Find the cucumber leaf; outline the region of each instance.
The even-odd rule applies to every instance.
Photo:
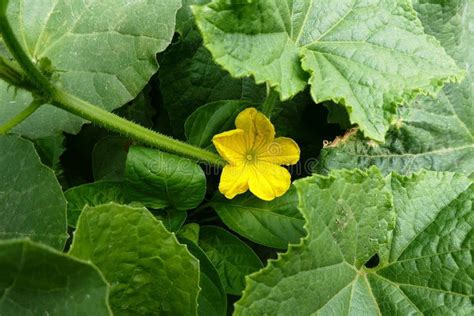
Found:
[[[460,67],[466,67],[467,77],[459,84],[448,84],[436,98],[424,96],[418,98],[408,107],[399,107],[397,122],[388,132],[385,144],[380,144],[364,139],[361,133],[350,133],[344,137],[338,139],[324,149],[321,154],[321,163],[318,167],[318,171],[324,173],[331,169],[356,167],[367,168],[372,165],[376,165],[385,173],[393,171],[406,174],[422,169],[461,172],[470,176],[474,171],[474,124],[473,115],[474,93],[474,54],[472,54],[472,44],[474,40],[474,32],[470,27],[474,20],[474,3],[467,1],[451,1],[443,2],[433,1],[418,1],[416,7],[426,30],[439,39],[446,49],[456,60]]]
[[[46,246],[24,239],[16,239],[16,240],[0,241],[0,292],[2,296],[0,303],[0,314],[5,315],[95,315],[99,316],[106,315],[112,315],[108,302],[109,286],[98,269],[90,263],[73,258]]]
[[[314,314],[328,315],[339,314],[387,315],[400,314],[471,314],[474,310],[472,299],[472,258],[474,241],[472,231],[474,224],[472,204],[474,189],[471,181],[459,174],[425,171],[408,177],[394,174],[383,177],[379,170],[371,167],[366,173],[359,170],[334,170],[327,176],[316,175],[296,181],[300,202],[300,209],[307,221],[306,229],[309,235],[299,244],[291,246],[288,252],[269,262],[268,266],[247,278],[247,285],[241,300],[236,303],[236,315],[287,314],[309,315]]]
[[[316,103],[331,100],[346,106],[351,122],[357,124],[366,136],[382,142],[395,112],[396,104],[413,97],[418,93],[435,93],[443,83],[460,78],[459,68],[434,38],[426,35],[409,1],[375,0],[336,0],[326,1],[286,0],[282,1],[264,0],[237,4],[226,0],[216,0],[204,6],[193,6],[193,12],[207,48],[211,51],[214,59],[235,77],[254,76],[257,83],[267,82],[279,92],[282,100],[288,99],[304,89],[308,82],[311,86],[311,95]]]
[[[0,136],[0,239],[29,238],[34,241],[43,243],[59,250],[63,249],[67,237],[66,210],[66,200],[53,171],[41,163],[40,159],[32,143],[17,136]]]
[[[39,2],[34,0],[10,1],[7,13],[10,22],[24,49],[34,62],[51,61],[53,70],[52,77],[62,88],[73,94],[108,110],[116,109],[132,99],[141,91],[150,78],[158,69],[155,54],[166,49],[174,33],[176,12],[180,5],[180,0],[157,1],[140,0],[131,2],[126,5],[116,1],[47,0]],[[44,137],[63,131],[76,134],[85,121],[49,105],[45,105],[14,130],[31,138]],[[20,90],[15,97],[14,89],[8,89],[3,81],[0,85],[0,123],[9,119],[26,107],[32,101],[29,93]]]
[[[199,262],[188,251],[185,246],[179,244],[174,234],[168,232],[160,221],[156,220],[150,212],[144,208],[133,208],[111,203],[96,207],[86,207],[80,216],[70,254],[81,259],[91,261],[102,271],[106,279],[111,285],[110,301],[111,307],[115,314],[130,315],[147,315],[152,314],[175,315],[192,315],[196,313],[199,288]]]

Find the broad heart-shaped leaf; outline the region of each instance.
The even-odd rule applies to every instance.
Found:
[[[239,77],[253,75],[258,83],[266,81],[278,91],[282,99],[286,99],[303,90],[307,82],[311,85],[311,93],[315,102],[333,100],[345,106],[349,113],[351,122],[359,125],[365,136],[383,142],[397,103],[411,98],[418,92],[433,93],[446,81],[458,78],[459,69],[435,39],[424,34],[422,26],[409,2],[405,0],[332,0],[328,1],[316,0],[264,0],[243,4],[231,4],[225,0],[215,0],[209,5],[192,7],[207,48],[213,53],[214,59],[234,76]],[[310,74],[309,80],[303,69]]]
[[[250,240],[256,243],[275,248],[286,249],[289,243],[297,243],[305,234],[303,226],[305,222],[303,217],[297,208],[298,202],[298,198],[295,188],[292,186],[286,194],[269,202],[261,200],[250,194],[239,196],[231,200],[226,199],[220,194],[215,196],[211,202],[210,205],[217,213],[221,220],[232,230]]]
[[[242,298],[236,305],[236,315],[259,315],[263,314],[282,315],[292,314],[299,315],[409,315],[469,315],[474,311],[472,266],[474,213],[472,207],[474,188],[468,179],[459,174],[425,171],[408,177],[392,174],[384,178],[376,168],[371,168],[366,173],[359,170],[334,170],[327,177],[318,175],[296,181],[300,202],[299,206],[307,221],[306,229],[309,235],[298,245],[292,245],[287,253],[279,256],[278,260],[271,260],[267,267],[247,278],[247,286]],[[375,262],[377,257],[379,262],[369,267],[364,266],[367,261]]]
[[[34,62],[48,59],[54,68],[53,79],[70,93],[109,110],[117,108],[135,97],[158,69],[155,54],[166,49],[174,33],[176,12],[180,5],[180,0],[136,0],[132,1],[98,0],[85,1],[79,0],[46,0],[42,1],[28,0],[10,1],[7,14],[13,29],[25,50]],[[62,130],[76,134],[84,121],[51,106],[47,104],[14,130],[32,138],[48,136]],[[0,114],[0,122],[7,120],[27,106],[31,97],[25,92],[19,92],[16,100],[13,89],[6,91],[6,84],[2,83],[0,87]]]
[[[179,241],[185,244],[190,252],[199,260],[200,272],[200,282],[199,284],[201,289],[198,300],[198,315],[205,316],[209,315],[216,316],[225,316],[227,312],[227,297],[218,273],[212,263],[202,249],[193,242],[184,238],[179,238]]]
[[[474,4],[470,2],[449,1],[448,2],[433,1],[420,1],[416,6],[426,30],[438,38],[448,51],[457,61],[460,66],[466,67],[467,75],[462,84],[448,84],[437,98],[427,97],[419,97],[408,107],[399,108],[397,123],[388,132],[385,144],[378,144],[364,139],[361,133],[351,134],[338,140],[321,152],[321,163],[317,171],[324,172],[337,168],[366,168],[374,164],[387,173],[393,171],[408,173],[423,169],[461,172],[470,176],[474,171],[474,124],[473,115],[474,93],[474,54],[472,54],[472,44],[474,40],[474,31],[468,27],[474,22]]]
[[[235,79],[212,60],[211,54],[202,44],[202,39],[196,26],[190,8],[190,4],[201,4],[208,1],[194,0],[184,0],[182,8],[178,11],[176,31],[180,34],[179,41],[166,50],[159,60],[160,66],[158,76],[160,80],[160,91],[163,97],[163,103],[172,126],[171,127],[176,137],[183,137],[183,126],[187,117],[200,106],[212,102],[222,100],[247,100],[261,103],[265,98],[265,87],[256,85],[254,81],[250,78]]]
[[[43,243],[61,251],[67,238],[66,211],[66,201],[53,171],[41,163],[32,143],[17,136],[0,136],[0,239],[23,238],[27,237],[35,241]]]
[[[200,166],[191,160],[157,150],[136,146],[132,146],[129,150],[126,163],[125,175],[127,188],[127,199],[134,201],[138,201],[145,206],[155,208],[162,208],[168,206],[172,207],[178,210],[188,210],[196,207],[203,201],[206,190],[206,178],[204,173]]]
[[[199,232],[199,245],[204,251],[217,270],[219,274],[225,290],[227,294],[240,295],[244,287],[244,279],[246,275],[256,271],[262,267],[262,263],[258,257],[249,246],[233,235],[220,227],[214,226],[202,226]]]
[[[112,315],[108,303],[109,286],[98,269],[90,263],[78,260],[41,244],[37,244],[25,239],[18,239],[6,241],[0,241],[0,293],[1,297],[0,304],[0,315],[49,315],[53,316],[70,315]]]
[[[110,302],[112,310],[118,315],[149,315],[153,314],[168,315],[192,315],[196,314],[199,285],[199,262],[187,251],[186,247],[178,243],[176,237],[165,229],[162,223],[154,218],[152,214],[144,208],[133,208],[111,203],[102,206],[85,208],[80,217],[71,249],[70,254],[79,258],[91,261],[102,271],[106,279],[111,285]]]

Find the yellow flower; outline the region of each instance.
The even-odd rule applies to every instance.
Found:
[[[291,184],[291,176],[287,169],[280,166],[296,164],[300,157],[300,150],[296,142],[289,138],[283,137],[275,138],[275,130],[268,118],[254,108],[247,108],[238,115],[235,121],[236,129],[228,131],[215,135],[212,140],[218,152],[228,163],[223,169],[218,189],[230,200],[237,195],[245,192],[249,189],[258,198],[269,201],[284,194],[289,188]]]

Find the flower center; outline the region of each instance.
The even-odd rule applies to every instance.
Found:
[[[252,152],[248,152],[245,156],[245,159],[247,163],[252,163],[256,161],[256,154]]]

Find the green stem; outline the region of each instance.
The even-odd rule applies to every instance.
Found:
[[[262,106],[262,113],[270,119],[272,115],[273,110],[277,102],[278,102],[279,94],[268,86],[267,87],[267,97],[265,101]]]
[[[184,156],[204,162],[208,162],[215,165],[224,166],[224,161],[218,155],[211,152],[189,144],[180,141],[154,131],[129,121],[121,117],[89,103],[59,89],[55,89],[52,96],[53,101],[53,105],[83,118],[111,130],[134,139],[142,143]]]
[[[14,127],[22,122],[28,117],[36,111],[43,103],[37,100],[33,100],[30,105],[4,124],[0,126],[0,135],[4,135]]]
[[[22,71],[21,67],[20,67],[14,62],[10,60],[3,56],[0,56],[0,79],[2,79],[8,83],[17,87],[28,89],[33,89],[34,87],[31,82],[27,79]]]
[[[224,161],[216,154],[189,144],[179,141],[167,136],[151,130],[118,116],[99,107],[93,105],[81,99],[67,93],[59,89],[54,89],[52,96],[52,103],[56,106],[106,128],[117,132],[121,134],[132,138],[142,143],[184,156],[200,161],[209,163],[220,166],[224,166]]]
[[[216,154],[192,145],[179,141],[122,118],[99,107],[91,104],[64,91],[54,86],[38,69],[32,62],[15,36],[6,16],[6,8],[9,0],[0,0],[0,28],[5,44],[34,86],[29,89],[35,96],[56,106],[67,111],[108,129],[130,137],[135,140],[144,144],[159,148],[176,154],[192,158],[200,162],[207,162],[218,166],[222,166],[226,163]],[[37,109],[30,105],[24,115],[24,117],[17,117],[9,123],[8,129],[10,129]],[[8,74],[4,79],[13,78],[10,83],[15,84],[15,80],[19,78],[15,75]],[[10,67],[7,71],[11,71],[15,69]],[[21,73],[16,74],[21,78]]]

